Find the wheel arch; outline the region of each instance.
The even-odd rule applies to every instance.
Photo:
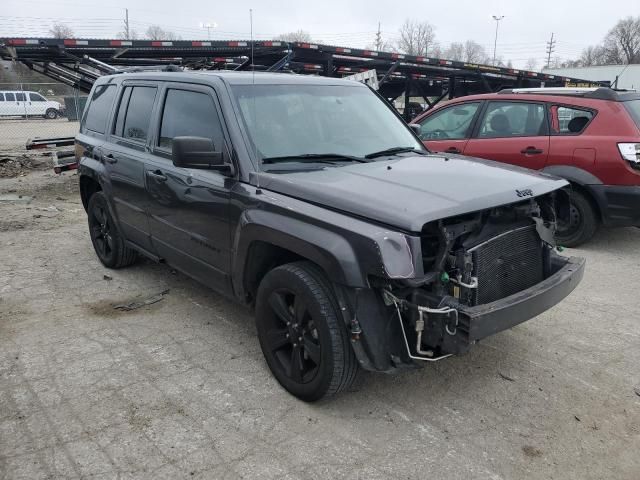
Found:
[[[95,193],[103,190],[101,185],[93,176],[87,175],[81,175],[79,182],[80,194],[82,203],[86,212],[88,210],[88,206],[91,196]]]
[[[554,165],[544,168],[542,171],[565,179],[570,182],[571,188],[576,190],[583,194],[592,205],[597,215],[599,221],[603,222],[603,211],[606,207],[606,200],[600,197],[597,191],[590,186],[593,185],[603,185],[602,181],[591,173],[577,167],[566,165]]]
[[[341,235],[316,225],[272,212],[262,211],[252,211],[243,215],[235,235],[234,249],[235,253],[232,270],[233,289],[239,297],[251,301],[251,297],[260,281],[269,270],[279,265],[293,261],[306,260],[316,265],[330,281],[341,284],[363,287],[367,284],[366,275],[361,269],[354,250],[350,243]]]

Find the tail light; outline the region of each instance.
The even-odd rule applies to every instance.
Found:
[[[633,168],[640,169],[640,143],[619,143],[618,148],[622,157],[630,163]]]

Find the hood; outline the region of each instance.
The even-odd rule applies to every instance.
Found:
[[[566,181],[549,175],[496,162],[468,157],[431,155],[396,157],[392,159],[295,173],[279,173],[259,172],[260,184],[262,188],[400,228],[404,230],[418,232],[424,224],[436,220],[521,201],[531,196],[539,196],[567,185]]]

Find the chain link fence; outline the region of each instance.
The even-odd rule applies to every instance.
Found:
[[[75,136],[79,127],[78,121],[82,114],[86,100],[86,94],[64,84],[52,82],[0,82],[0,154],[16,154],[25,152],[25,147],[28,141],[37,138],[46,138],[69,137]]]

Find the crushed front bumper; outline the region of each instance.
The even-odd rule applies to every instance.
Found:
[[[430,338],[442,354],[459,354],[467,351],[472,344],[479,340],[522,323],[542,313],[558,303],[572,292],[582,279],[586,262],[583,258],[554,256],[551,261],[553,274],[536,285],[509,296],[493,302],[476,306],[450,305],[457,311],[457,315],[429,315],[426,331],[439,331],[437,341],[431,333]]]

